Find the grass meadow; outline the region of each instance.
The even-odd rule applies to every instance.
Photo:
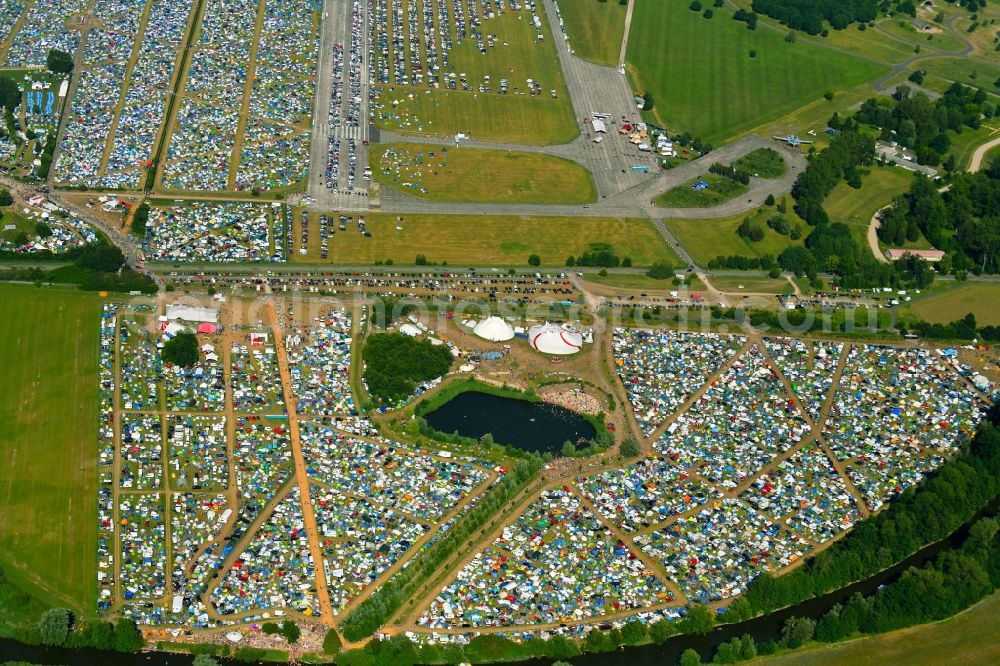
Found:
[[[377,261],[392,260],[396,264],[412,265],[417,254],[423,254],[429,262],[461,266],[501,266],[526,267],[530,254],[538,254],[542,267],[562,267],[570,255],[579,256],[594,243],[610,243],[619,257],[630,256],[635,266],[647,266],[659,261],[681,264],[648,220],[589,217],[536,217],[475,215],[402,214],[399,222],[396,214],[376,213],[364,215],[367,229],[373,237],[366,237],[349,227],[347,232],[337,232],[330,240],[327,264],[370,265]],[[310,254],[302,256],[297,252],[299,215],[298,211],[293,214],[295,250],[290,256],[298,263],[315,263],[320,255],[318,234],[310,235]]]
[[[596,201],[597,196],[591,173],[577,163],[541,153],[519,152],[473,148],[459,148],[430,144],[398,143],[371,146],[373,178],[378,182],[395,187],[409,195],[427,200],[458,202],[573,204]]]
[[[764,227],[764,239],[758,243],[749,241],[737,235],[737,229],[746,215],[739,215],[726,218],[685,220],[669,218],[662,220],[681,244],[701,266],[705,266],[711,260],[719,256],[737,255],[751,257],[758,257],[768,254],[776,256],[788,246],[802,244],[802,239],[795,241],[765,226],[767,221],[774,211],[766,208],[759,213],[755,212],[748,215]],[[793,224],[802,222],[789,208],[788,215]],[[803,222],[803,232],[809,231]]]
[[[615,0],[573,0],[559,4],[566,32],[570,39],[570,46],[578,57],[605,66],[617,66],[624,32],[626,8]]]
[[[96,474],[98,365],[100,302],[97,296],[72,290],[26,286],[0,285],[0,345],[6,357],[0,367],[0,440],[3,450],[4,472],[0,477],[0,563],[13,583],[46,602],[84,612],[94,609],[96,589]]]
[[[828,89],[844,90],[874,79],[888,71],[887,67],[807,42],[787,43],[782,33],[766,29],[748,30],[745,24],[732,20],[731,9],[718,9],[710,20],[689,9],[686,0],[639,0],[635,7],[628,48],[628,63],[637,93],[652,92],[655,105],[649,119],[663,126],[689,131],[707,141],[717,145],[785,115],[823,96]]]

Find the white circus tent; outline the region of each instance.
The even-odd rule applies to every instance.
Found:
[[[505,321],[501,318],[496,316],[491,316],[477,324],[473,330],[474,334],[481,338],[495,342],[500,342],[509,340],[513,338],[515,334],[513,328]]]
[[[556,355],[567,355],[575,353],[581,350],[583,341],[581,333],[575,329],[565,325],[560,325],[546,322],[545,324],[533,326],[529,331],[529,339],[533,347],[542,353]]]

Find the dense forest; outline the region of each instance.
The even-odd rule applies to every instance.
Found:
[[[949,87],[941,97],[933,101],[925,93],[913,93],[908,86],[899,86],[892,97],[875,97],[868,99],[854,115],[852,120],[880,129],[882,140],[895,142],[913,149],[920,163],[935,166],[939,164],[951,148],[951,140],[947,131],[961,133],[964,128],[978,129],[984,118],[992,118],[995,108],[990,104],[985,91],[960,84],[956,82]],[[839,120],[836,116],[831,120],[830,126],[838,130]],[[953,157],[951,163],[945,166],[952,172],[955,166]]]
[[[874,0],[753,0],[752,7],[753,11],[770,17],[794,29],[801,30],[813,35],[820,34],[824,28],[824,20],[836,29],[842,29],[856,22],[867,22],[875,19],[878,12],[878,2]]]
[[[428,340],[419,340],[400,333],[371,334],[366,341],[363,354],[365,365],[363,376],[369,394],[376,402],[392,404],[411,396],[419,383],[443,376],[450,368],[453,358],[449,348],[443,345],[434,345]]]
[[[894,245],[916,240],[920,232],[936,248],[947,253],[939,268],[943,272],[971,271],[977,273],[1000,273],[1000,161],[995,159],[983,172],[975,174],[964,173],[955,176],[947,192],[940,192],[938,186],[925,177],[918,175],[914,180],[909,192],[895,200],[893,206],[882,213],[879,237],[883,242]]]

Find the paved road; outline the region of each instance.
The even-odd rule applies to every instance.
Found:
[[[662,217],[690,219],[715,218],[738,214],[763,204],[768,195],[778,195],[788,192],[801,171],[809,164],[800,151],[757,136],[749,136],[722,147],[686,164],[662,173],[642,194],[643,207],[651,218]],[[744,155],[761,148],[774,148],[786,163],[786,172],[781,178],[769,179],[752,178],[747,194],[710,208],[658,208],[646,203],[667,191],[707,173],[713,163],[719,162],[731,164]]]
[[[364,210],[368,208],[368,183],[362,175],[368,165],[369,115],[369,85],[367,64],[369,32],[365,27],[361,28],[360,95],[361,110],[357,124],[348,125],[344,114],[350,98],[350,57],[352,45],[353,0],[324,0],[319,63],[313,118],[313,137],[310,149],[310,164],[307,191],[314,201],[310,209],[323,211],[336,210]],[[336,189],[325,187],[325,175],[331,139],[339,151],[339,183]],[[334,87],[341,88],[341,114],[330,120],[330,100]],[[340,77],[334,76],[333,48],[335,44],[343,45],[343,67]],[[354,182],[349,187],[348,177],[352,144],[356,158]],[[367,3],[361,3],[362,26],[367,26]]]
[[[969,167],[969,172],[976,173],[981,169],[983,162],[988,152],[994,148],[1000,145],[1000,136],[978,147],[972,156]]]
[[[594,176],[599,196],[610,196],[629,189],[649,179],[650,175],[632,171],[629,167],[636,165],[648,166],[653,172],[657,167],[655,154],[641,152],[616,131],[623,119],[633,122],[642,121],[634,104],[634,97],[626,77],[616,69],[600,66],[586,61],[570,53],[568,43],[560,31],[556,8],[552,0],[544,0],[544,5],[553,34],[557,52],[570,95],[574,111],[582,133],[572,144],[589,166]],[[594,144],[590,124],[582,122],[584,118],[591,118],[594,113],[609,113],[608,134],[600,144]]]

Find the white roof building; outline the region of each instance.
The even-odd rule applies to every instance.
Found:
[[[528,335],[532,347],[545,354],[562,355],[574,354],[582,349],[583,340],[580,332],[566,325],[562,326],[548,322],[542,325],[537,325],[531,328]]]
[[[593,118],[591,122],[593,131],[599,133],[606,133],[607,131],[604,121],[598,118]]]
[[[218,310],[214,308],[191,306],[179,304],[168,304],[166,308],[166,317],[170,320],[180,320],[196,322],[205,322],[213,324],[218,324]]]
[[[479,323],[473,330],[474,334],[481,338],[494,342],[502,342],[512,339],[515,335],[514,330],[508,323],[501,318],[496,316],[491,316]]]

